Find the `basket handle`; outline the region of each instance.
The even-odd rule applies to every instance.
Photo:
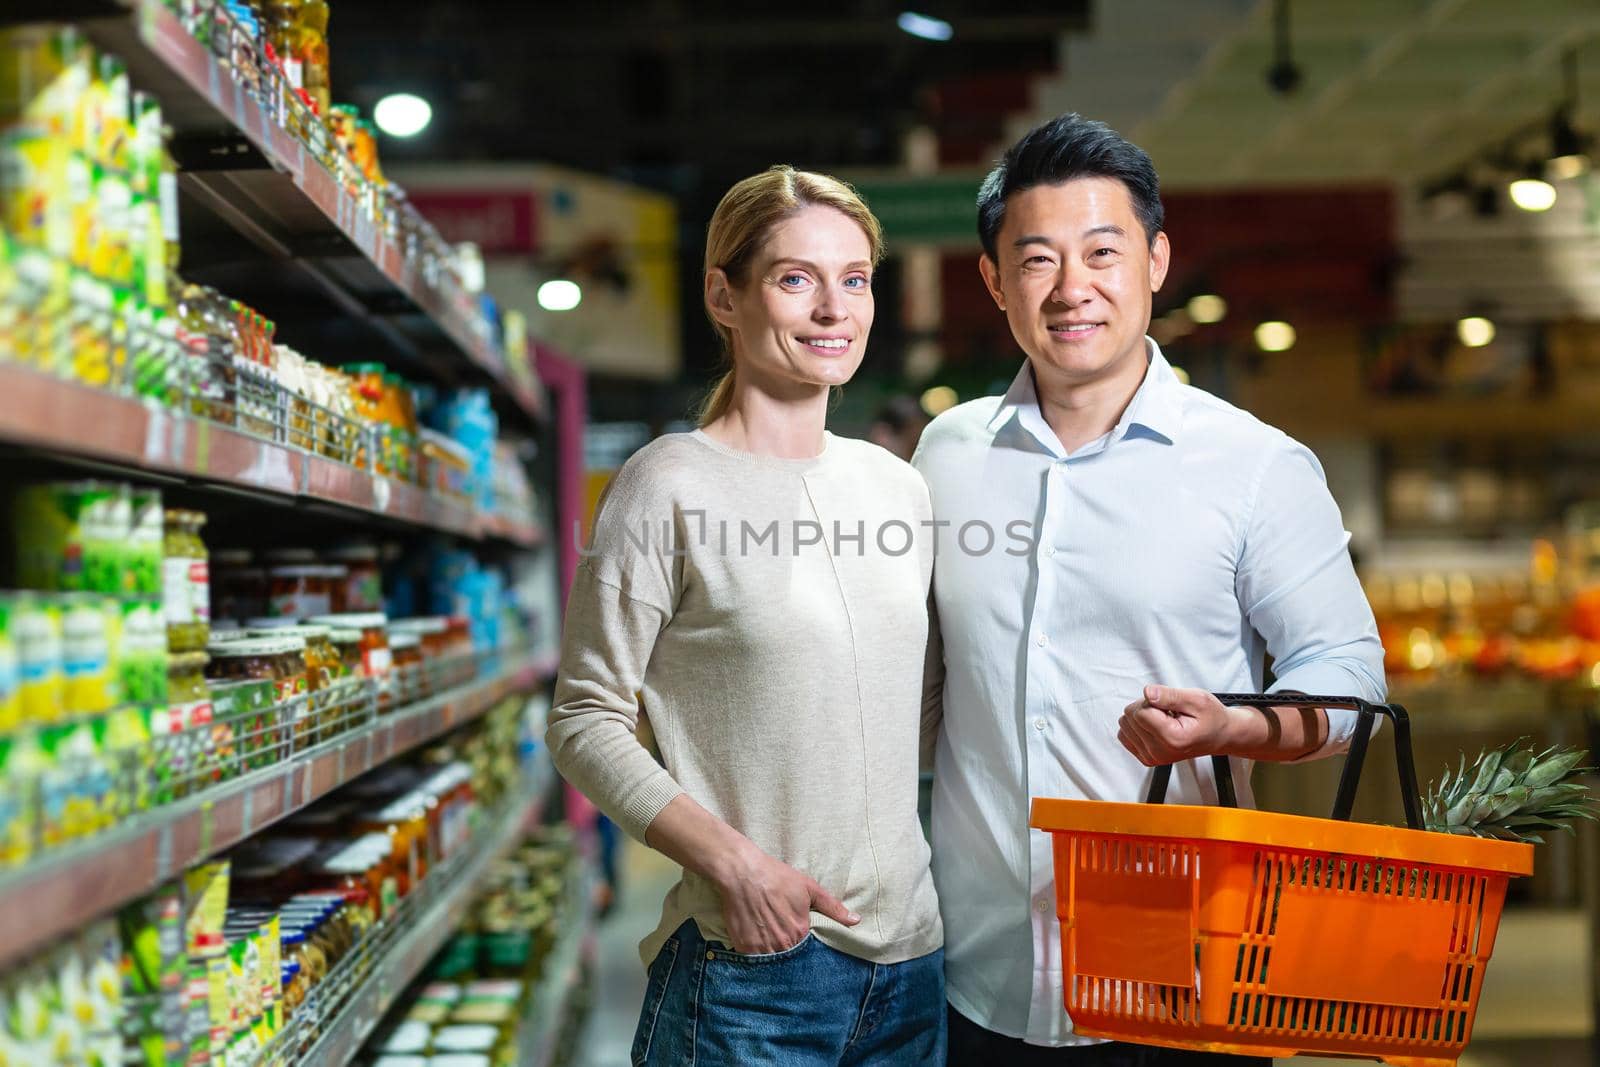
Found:
[[[1215,693],[1215,697],[1225,706],[1320,708],[1340,708],[1357,711],[1358,720],[1344,764],[1331,817],[1336,820],[1349,821],[1375,717],[1380,714],[1392,722],[1401,795],[1407,825],[1413,829],[1423,829],[1421,803],[1412,750],[1409,720],[1404,708],[1398,704],[1377,704],[1354,697],[1319,696],[1287,693],[1259,694]],[[1228,757],[1221,755],[1212,755],[1221,806],[1238,807]],[[1145,802],[1158,804],[1164,801],[1170,781],[1172,764],[1156,767]]]

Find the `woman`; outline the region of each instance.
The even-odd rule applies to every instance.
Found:
[[[624,829],[685,868],[666,900],[660,927],[640,946],[650,977],[633,1051],[633,1063],[879,1065],[944,1062],[942,931],[916,807],[922,677],[932,548],[918,536],[931,516],[927,490],[910,467],[873,444],[831,436],[823,429],[831,388],[847,382],[860,364],[873,318],[872,272],[883,251],[880,226],[852,189],[835,179],[780,166],[740,182],[725,196],[709,224],[704,306],[733,366],[713,392],[697,432],[663,436],[628,460],[609,488],[571,594],[548,742],[559,770]],[[641,700],[660,749],[659,766],[634,737]]]

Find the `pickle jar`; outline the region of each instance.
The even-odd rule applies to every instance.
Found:
[[[203,651],[209,638],[210,608],[210,589],[208,552],[199,532],[207,519],[202,513],[169,508],[164,513],[162,592],[163,609],[167,626],[169,652]]]

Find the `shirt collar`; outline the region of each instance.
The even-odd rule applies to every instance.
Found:
[[[1182,421],[1182,384],[1154,340],[1146,336],[1148,368],[1143,381],[1110,435],[1111,440],[1119,440],[1135,427],[1148,431],[1168,443],[1175,443]],[[989,432],[996,432],[1011,419],[1017,419],[1036,436],[1040,436],[1040,427],[1043,423],[1031,362],[1025,360],[987,425]],[[1059,449],[1054,434],[1044,425],[1044,443]]]

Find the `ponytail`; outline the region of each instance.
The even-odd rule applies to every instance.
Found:
[[[698,426],[703,427],[726,414],[731,406],[734,390],[735,370],[730,369],[721,376],[702,406],[698,416]]]

